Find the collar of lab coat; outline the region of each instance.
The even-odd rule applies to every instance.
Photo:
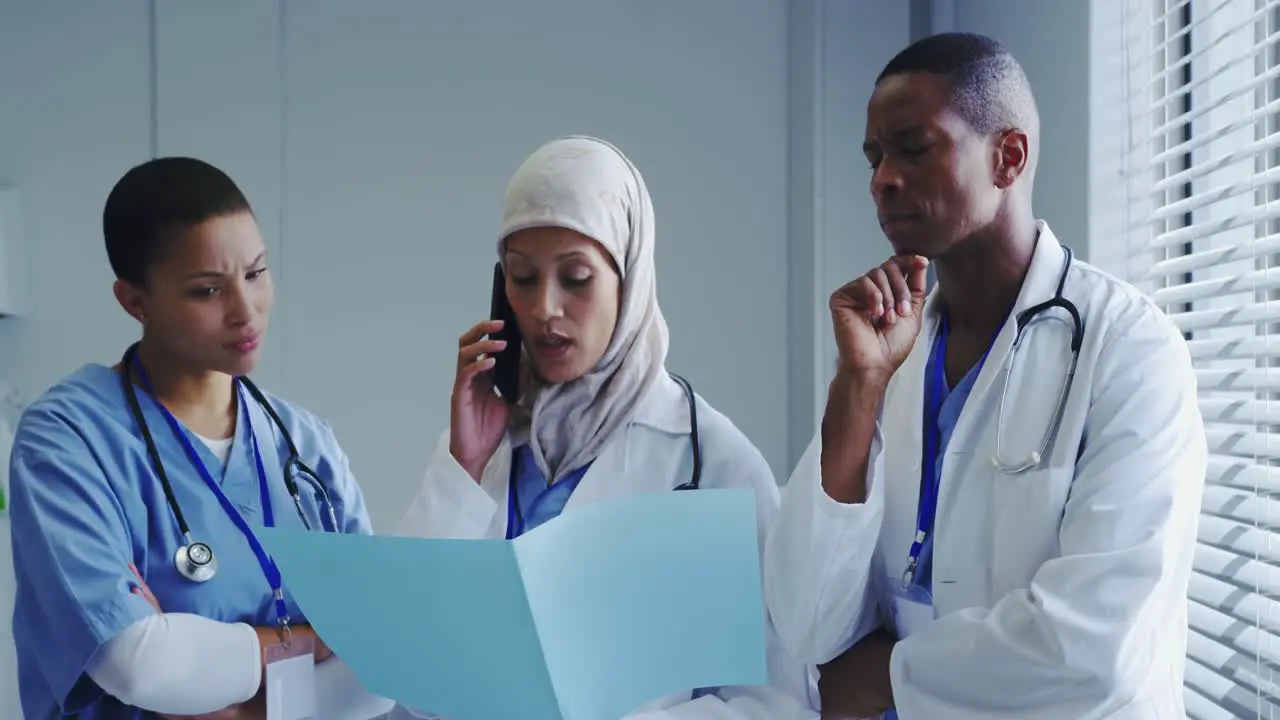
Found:
[[[1065,257],[1062,247],[1046,221],[1038,219],[1036,224],[1038,235],[1030,266],[1011,312],[998,333],[971,392],[971,397],[981,397],[1000,370],[1016,336],[1017,328],[1016,317],[1024,310],[1051,298],[1054,294],[1062,272]],[[902,369],[908,372],[898,373],[915,379],[922,374],[938,328],[940,296],[936,285],[926,300],[924,325],[908,359]]]
[[[646,454],[667,446],[660,440],[661,445],[654,445],[655,436],[636,437],[637,429],[648,429],[677,438],[689,435],[691,427],[688,403],[683,390],[666,372],[659,375],[646,393],[631,422],[616,431],[593,461],[568,502],[566,508],[597,499],[649,489],[660,490],[687,480],[683,477],[673,484],[670,478],[651,473],[629,475],[629,471],[644,462]],[[527,433],[510,432],[502,442],[485,472],[495,491],[502,489],[494,498],[506,503],[512,449],[527,441]]]
[[[895,478],[917,478],[920,470],[924,399],[924,374],[939,320],[938,292],[936,286],[925,304],[923,326],[908,357],[893,377],[882,411],[882,425],[886,427],[885,442],[894,445],[885,458],[892,468],[890,475]],[[1045,222],[1037,221],[1038,238],[1029,269],[1011,312],[995,339],[953,432],[947,455],[973,452],[969,437],[975,427],[969,407],[979,407],[1001,377],[1016,334],[1016,318],[1018,313],[1053,296],[1062,270],[1064,257],[1061,246]],[[956,519],[952,512],[960,488],[967,483],[944,480],[940,483],[935,530],[942,535],[950,532]],[[898,497],[899,509],[908,520],[903,520],[897,540],[905,551],[914,528],[914,517],[919,491],[918,483],[907,482]],[[950,607],[959,585],[939,583],[934,590],[935,603],[940,607]],[[955,567],[946,544],[935,547],[935,567]],[[954,467],[944,462],[944,476]]]
[[[686,397],[684,391],[676,381],[664,372],[658,376],[633,418],[633,423],[672,434],[687,434],[691,428],[691,420]]]

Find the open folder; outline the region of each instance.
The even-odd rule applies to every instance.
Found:
[[[539,526],[516,540],[457,540],[348,535],[276,529],[260,530],[263,544],[279,566],[287,589],[324,642],[342,658],[371,692],[451,720],[617,720],[650,700],[675,692],[728,685],[756,685],[766,683],[765,629],[754,496],[747,489],[703,489],[640,495],[597,502]]]

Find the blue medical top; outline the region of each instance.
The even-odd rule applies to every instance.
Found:
[[[945,370],[945,358],[949,327],[945,316],[940,316],[938,330],[933,341],[924,376],[924,437],[926,441],[936,431],[937,451],[931,460],[927,457],[930,453],[926,450],[921,472],[929,474],[922,478],[922,487],[928,483],[938,487],[945,454],[957,422],[990,350],[990,344],[981,358],[953,388],[947,384]],[[907,594],[912,600],[932,605],[932,553],[935,534],[930,532],[922,545],[915,581]],[[891,710],[884,714],[882,720],[899,720],[895,710]],[[936,405],[929,402],[931,398],[936,398]],[[931,508],[936,512],[936,501]]]
[[[938,332],[933,337],[933,345],[929,350],[928,364],[924,366],[924,460],[921,473],[927,473],[920,481],[923,490],[928,483],[937,488],[942,476],[942,459],[947,455],[947,446],[965,405],[991,350],[991,342],[976,363],[953,388],[947,385],[946,363],[948,328],[946,315],[942,315],[938,321]],[[920,550],[919,566],[915,574],[915,581],[908,592],[908,597],[917,602],[933,605],[933,532],[929,532]],[[937,452],[928,452],[928,437],[937,432]],[[883,715],[883,720],[897,720],[897,711],[890,710]],[[932,510],[937,512],[937,502],[933,501]]]
[[[924,378],[925,388],[924,437],[928,438],[930,433],[935,433],[938,440],[937,452],[923,463],[922,471],[930,474],[927,478],[922,478],[922,485],[929,483],[938,486],[945,455],[954,429],[970,393],[985,362],[990,346],[980,359],[953,388],[946,381],[944,366],[949,327],[945,316],[941,316],[928,359]],[[916,580],[912,595],[916,596],[916,590],[923,590],[926,594],[926,601],[932,605],[932,554],[934,533],[930,532],[922,546]],[[929,402],[931,396],[939,400],[935,416]],[[932,509],[936,512],[936,501]]]
[[[89,720],[142,719],[149,715],[107,696],[83,673],[91,658],[104,644],[129,625],[154,613],[150,605],[131,591],[135,583],[129,564],[137,567],[165,612],[193,613],[219,621],[273,626],[277,618],[267,582],[248,542],[207,487],[156,403],[139,387],[137,396],[175,495],[195,539],[210,544],[218,558],[218,574],[208,582],[196,584],[177,574],[173,556],[183,541],[130,409],[119,375],[105,366],[88,364],[55,385],[25,411],[17,427],[10,464],[12,545],[17,588],[12,623],[24,717],[71,717]],[[332,498],[341,532],[372,533],[364,499],[329,424],[300,408],[268,394],[306,462],[324,482]],[[263,527],[263,505],[248,425],[240,414],[226,465],[184,427],[203,463],[251,528]],[[288,447],[269,417],[250,398],[249,417],[263,456],[275,526],[302,528],[281,474]],[[313,527],[320,527],[319,507],[305,481],[299,481],[304,509]],[[284,580],[290,620],[305,623],[305,616],[289,596],[287,575]]]
[[[508,493],[508,510],[507,539],[513,539],[558,516],[561,512],[590,466],[590,463],[572,472],[548,488],[546,478],[537,465],[531,446],[525,442],[513,449],[509,486],[515,490]]]

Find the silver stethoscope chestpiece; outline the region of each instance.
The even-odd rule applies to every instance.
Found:
[[[175,566],[179,573],[186,578],[195,582],[205,582],[215,576],[217,568],[217,561],[210,546],[202,542],[192,542],[178,548],[175,555]]]

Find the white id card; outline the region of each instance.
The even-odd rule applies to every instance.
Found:
[[[892,593],[892,605],[893,623],[898,638],[903,639],[934,622],[936,618],[932,595],[929,591],[917,585],[913,585],[905,590],[899,585]]]
[[[933,606],[921,603],[897,593],[893,598],[894,610],[894,625],[899,638],[905,638],[935,621],[935,610]]]
[[[289,642],[269,646],[266,651],[265,682],[266,720],[313,720],[317,717],[314,648],[314,639],[304,635],[292,635]]]

